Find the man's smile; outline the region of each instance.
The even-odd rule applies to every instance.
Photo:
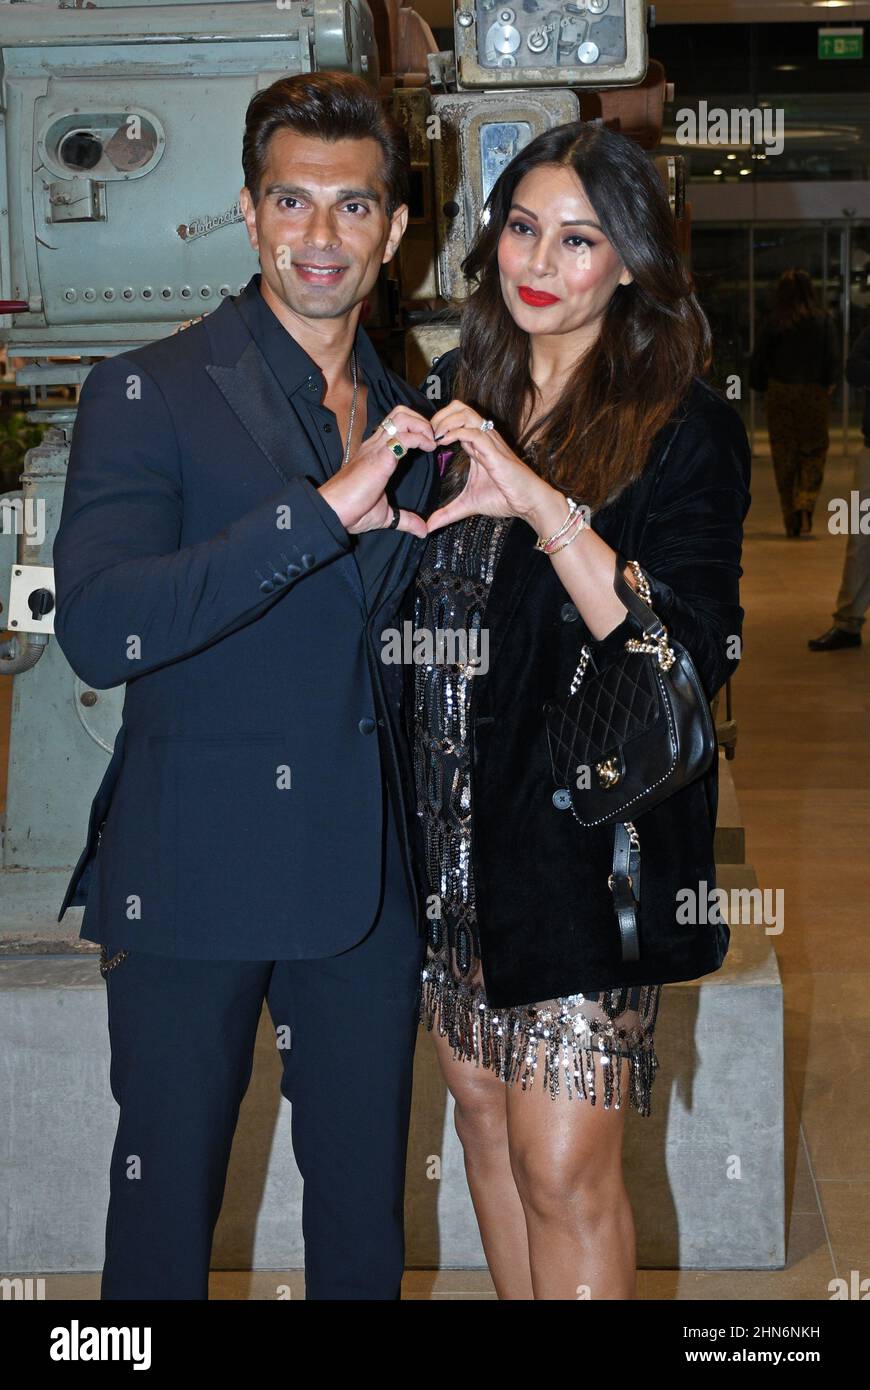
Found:
[[[334,265],[328,266],[321,266],[314,263],[293,262],[294,268],[299,276],[308,283],[335,283],[347,267]]]

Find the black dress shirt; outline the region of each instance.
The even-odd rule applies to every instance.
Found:
[[[255,273],[235,303],[288,401],[287,424],[289,449],[311,456],[312,462],[311,479],[315,487],[342,467],[343,447],[335,413],[322,403],[327,384],[322,370],[277,318],[260,291],[261,274]],[[367,386],[367,416],[364,438],[368,438],[397,403],[387,372],[365,330],[359,324],[355,338],[359,383]],[[352,549],[368,599],[377,591],[382,576],[394,553],[395,535],[385,528],[351,537]]]

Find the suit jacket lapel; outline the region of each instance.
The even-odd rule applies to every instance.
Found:
[[[306,476],[325,481],[326,477],[314,446],[305,461],[305,470],[294,467],[292,452],[288,447],[287,416],[295,417],[300,431],[304,431],[304,423],[289,401],[232,301],[227,299],[216,313],[206,318],[216,362],[206,366],[206,371],[254,442],[269,461],[283,482],[290,482],[293,477]],[[366,613],[366,602],[363,584],[355,558],[352,553],[335,562],[362,610]]]
[[[292,451],[288,450],[286,422],[290,411],[306,435],[305,423],[288,400],[233,300],[229,299],[205,319],[215,360],[205,369],[245,429],[284,483],[303,472],[293,465]],[[404,577],[414,536],[409,533],[397,534],[395,552],[376,593],[369,597],[368,606],[360,572],[353,553],[337,562],[364,612],[375,613],[391,596]],[[425,455],[413,466],[401,470],[392,492],[398,505],[424,516],[434,507],[438,476],[433,455]],[[392,382],[398,400],[419,411],[426,399],[395,377]],[[326,481],[327,476],[313,442],[310,457],[306,458],[304,475]]]
[[[288,413],[292,413],[304,431],[304,424],[283,392],[254,340],[250,339],[234,366],[212,364],[206,367],[207,372],[254,441],[269,460],[280,478],[287,483],[300,471],[293,467],[287,445],[286,424]],[[323,482],[326,476],[316,452],[312,449],[310,460],[306,459],[306,474],[316,473]]]

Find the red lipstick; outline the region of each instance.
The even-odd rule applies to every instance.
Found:
[[[559,297],[540,291],[534,290],[530,287],[523,285],[518,288],[518,293],[523,302],[531,306],[540,307],[551,305],[559,301]]]

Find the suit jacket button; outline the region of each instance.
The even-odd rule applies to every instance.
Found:
[[[302,573],[301,567],[295,564],[291,563],[287,565],[286,573],[288,578],[294,578],[298,576]]]
[[[570,792],[566,789],[559,789],[553,793],[552,799],[554,805],[557,809],[564,810],[570,809],[572,802]]]
[[[579,617],[579,611],[573,603],[565,603],[562,608],[560,616],[563,622],[575,622]]]
[[[360,720],[358,725],[360,733],[367,734],[371,734],[376,729],[376,724],[373,719],[368,717]]]
[[[312,568],[316,562],[316,558],[313,554],[307,553],[302,555],[302,563],[305,568],[308,569]]]
[[[264,580],[259,586],[260,592],[266,594],[273,592],[275,586],[270,580]]]

